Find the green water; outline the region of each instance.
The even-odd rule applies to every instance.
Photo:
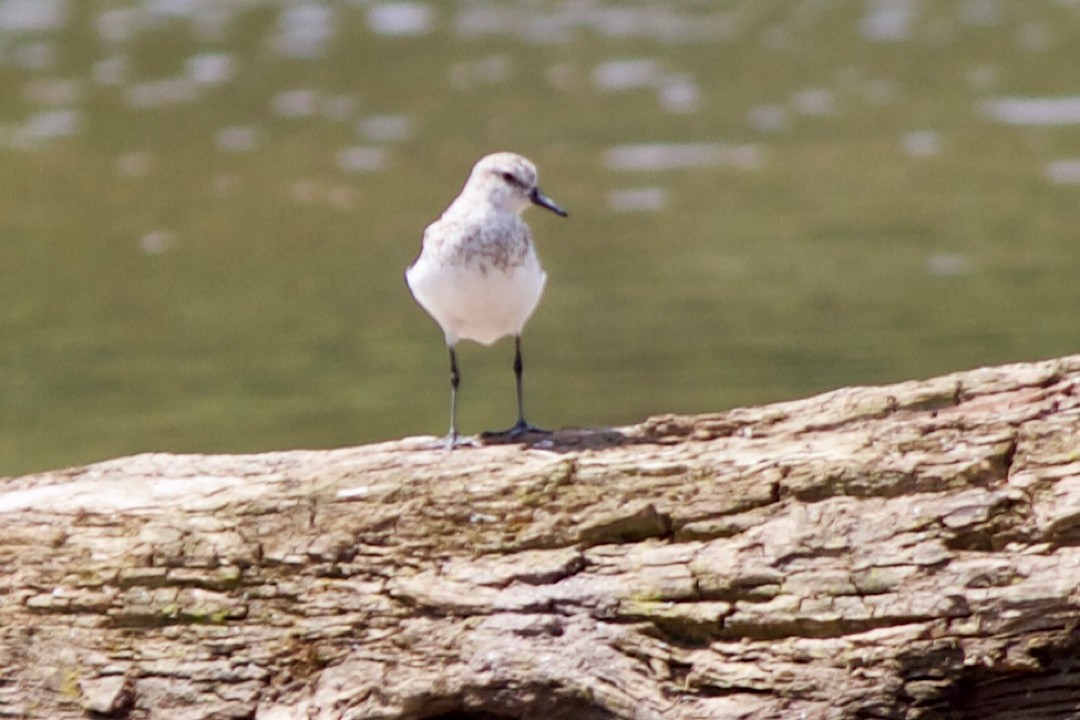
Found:
[[[540,211],[527,214],[549,275],[547,294],[524,335],[529,419],[548,426],[615,425],[660,412],[700,412],[796,397],[843,385],[896,381],[976,366],[1080,352],[1080,120],[1066,109],[1048,120],[1003,122],[994,113],[1000,98],[1080,98],[1080,4],[1016,0],[617,3],[239,3],[0,0],[0,474],[17,474],[143,451],[228,452],[344,445],[446,431],[448,368],[440,332],[411,299],[401,278],[425,226],[445,208],[477,157],[494,150],[518,150],[538,163],[543,190],[572,213],[566,221]],[[463,345],[460,426],[467,434],[513,421],[511,342],[489,348]],[[614,162],[623,146],[701,143],[688,166],[625,170]]]

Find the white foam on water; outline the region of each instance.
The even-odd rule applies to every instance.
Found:
[[[758,131],[774,133],[782,131],[788,126],[789,120],[787,111],[780,105],[765,105],[752,108],[746,117],[750,125]]]
[[[901,146],[906,154],[915,157],[930,157],[940,153],[943,141],[940,133],[932,130],[921,130],[905,133],[901,139]]]
[[[182,18],[191,18],[203,9],[207,4],[206,0],[143,0],[143,10],[149,14]]]
[[[259,132],[256,127],[249,125],[234,125],[222,128],[215,134],[215,145],[219,151],[231,153],[245,153],[254,151],[259,146]]]
[[[999,24],[1001,17],[1001,5],[1000,0],[965,0],[962,4],[960,10],[960,20],[966,25],[978,27],[989,27]]]
[[[680,114],[690,113],[699,109],[701,98],[700,88],[695,80],[690,75],[679,74],[665,76],[658,87],[658,99],[662,107],[669,112]]]
[[[399,142],[408,138],[412,131],[412,121],[409,116],[398,114],[389,114],[387,115],[375,115],[364,118],[357,125],[358,133],[370,142]]]
[[[341,170],[351,173],[365,173],[381,171],[388,165],[389,156],[386,150],[382,148],[365,146],[354,146],[339,151],[335,157],[336,163]]]
[[[174,233],[167,230],[158,229],[150,232],[142,236],[139,240],[139,245],[140,249],[144,254],[151,255],[159,255],[165,253],[174,246],[176,241]]]
[[[459,35],[470,37],[493,34],[506,35],[512,34],[518,22],[517,15],[513,7],[478,4],[465,6],[456,15],[453,22],[454,31]]]
[[[615,212],[653,212],[661,210],[666,205],[667,193],[663,187],[640,187],[611,190],[608,194],[607,199],[608,206]]]
[[[306,2],[287,5],[279,16],[275,46],[283,56],[300,59],[318,59],[324,55],[333,33],[336,12],[322,3]]]
[[[762,46],[773,51],[777,51],[789,49],[791,45],[791,32],[787,27],[780,25],[775,25],[766,29],[762,35]]]
[[[970,274],[972,268],[969,260],[965,255],[942,253],[928,256],[925,261],[925,266],[929,273],[936,277],[955,277]]]
[[[220,85],[232,80],[236,73],[236,62],[231,53],[221,52],[206,52],[189,57],[185,64],[186,75],[197,83],[205,85]]]
[[[624,39],[645,38],[664,43],[706,42],[713,43],[733,37],[741,24],[738,13],[729,9],[709,12],[708,3],[698,3],[692,12],[686,12],[680,7],[655,3],[637,5],[628,3],[603,5],[587,0],[579,0],[553,5],[551,12],[539,13],[526,3],[484,2],[473,0],[457,11],[452,20],[453,32],[465,37],[493,36],[510,37],[537,44],[549,44],[566,42],[574,39],[580,31],[608,38]]]
[[[118,156],[114,162],[114,166],[117,173],[122,176],[129,177],[144,177],[148,175],[153,168],[155,158],[151,153],[142,151],[137,151],[128,153]]]
[[[100,38],[106,42],[119,43],[127,41],[133,37],[137,23],[136,9],[132,8],[110,8],[101,11],[96,20],[95,27]]]
[[[683,13],[673,5],[657,3],[637,6],[628,4],[593,8],[592,13],[582,13],[586,26],[602,35],[617,38],[648,38],[661,42],[711,42],[724,39],[731,31],[726,14]]]
[[[384,2],[372,6],[368,11],[367,20],[370,29],[377,34],[387,36],[404,36],[409,37],[426,35],[433,31],[436,17],[431,6],[414,2]]]
[[[67,0],[0,0],[0,32],[19,33],[33,33],[55,31],[62,27],[67,18]]]
[[[992,120],[1006,124],[1026,126],[1051,126],[1080,124],[1080,96],[1065,96],[1063,97],[1001,97],[984,101],[980,107],[982,114]]]
[[[632,90],[655,85],[659,79],[661,74],[660,67],[656,60],[647,58],[632,58],[606,61],[601,63],[594,68],[592,75],[594,84],[603,91],[614,92]]]
[[[662,108],[673,113],[687,113],[696,111],[700,107],[701,95],[700,88],[695,79],[687,74],[664,74],[659,63],[653,58],[627,58],[602,62],[593,69],[592,76],[593,84],[603,92],[623,92],[646,88],[655,88],[658,101]]]
[[[884,78],[869,80],[861,85],[861,93],[863,98],[869,103],[876,105],[886,105],[895,101],[898,94],[896,84],[893,80]]]
[[[863,15],[859,22],[859,32],[865,39],[876,42],[898,42],[910,39],[914,22],[916,18],[917,0],[866,0]]]
[[[523,24],[522,39],[530,43],[538,45],[551,45],[569,42],[573,39],[573,28],[563,15],[558,14],[546,15],[534,15],[527,16]]]
[[[320,100],[320,94],[318,90],[311,88],[300,88],[279,92],[272,98],[272,112],[279,117],[290,118],[301,118],[313,116],[318,111]]]
[[[732,145],[720,143],[688,143],[684,144],[650,144],[617,146],[607,149],[604,154],[604,162],[609,168],[628,171],[658,171],[684,168],[722,166],[744,169],[757,169],[763,161],[761,148],[755,144]]]
[[[598,8],[591,19],[593,29],[609,37],[616,37],[627,38],[641,35],[645,30],[645,18],[637,8],[622,5]]]
[[[832,91],[822,88],[809,88],[794,92],[791,100],[792,104],[798,113],[808,116],[827,116],[835,113],[835,98]]]
[[[64,108],[45,111],[32,115],[20,126],[16,129],[11,139],[12,146],[24,149],[33,149],[42,145],[46,142],[55,139],[74,136],[80,131],[82,118],[81,113],[78,109],[70,108]]]
[[[501,55],[492,55],[478,60],[461,62],[454,65],[450,68],[450,80],[452,85],[459,89],[468,89],[479,85],[498,84],[505,82],[511,77],[511,66],[508,56]]]
[[[125,99],[130,106],[138,108],[151,108],[177,104],[184,104],[194,102],[198,97],[198,86],[188,77],[175,77],[134,83],[128,87],[125,93]]]
[[[1057,159],[1046,164],[1045,171],[1045,175],[1049,181],[1056,184],[1075,185],[1080,185],[1080,159]]]

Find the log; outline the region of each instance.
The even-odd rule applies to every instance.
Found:
[[[35,718],[474,719],[926,718],[1037,719],[1077,717],[1080,699],[1080,355],[1051,361],[978,370],[884,387],[846,388],[804,400],[699,416],[666,415],[617,429],[566,430],[535,442],[440,450],[426,437],[329,451],[290,451],[241,456],[147,454],[0,482],[0,717]]]

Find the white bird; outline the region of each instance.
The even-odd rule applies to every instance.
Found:
[[[521,336],[524,325],[534,311],[543,293],[546,277],[535,252],[530,230],[520,216],[533,203],[566,218],[567,213],[538,189],[536,167],[527,159],[514,153],[499,152],[478,160],[459,195],[436,221],[425,229],[420,253],[404,274],[413,297],[441,328],[450,353],[451,387],[450,430],[445,444],[452,449],[457,442],[456,403],[460,379],[455,349],[461,339],[489,345],[510,334],[515,338],[514,366],[519,420],[507,431],[489,435],[505,435],[512,439],[528,432],[546,432],[527,423],[523,405]]]

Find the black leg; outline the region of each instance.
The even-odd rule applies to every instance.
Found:
[[[514,428],[524,428],[528,426],[524,416],[523,395],[523,366],[521,350],[521,336],[515,336],[515,355],[513,365],[515,375],[517,404],[518,410],[518,418]]]
[[[521,336],[515,336],[515,354],[513,366],[515,374],[517,402],[518,408],[518,419],[514,426],[504,431],[483,433],[484,437],[494,438],[503,437],[514,439],[526,433],[549,434],[551,431],[536,427],[528,423],[525,417],[523,397],[523,366],[521,348]]]
[[[449,347],[450,365],[451,401],[450,402],[450,428],[445,443],[448,450],[452,449],[457,442],[458,436],[456,425],[456,414],[457,394],[460,383],[460,373],[458,368],[456,354],[453,347]]]

